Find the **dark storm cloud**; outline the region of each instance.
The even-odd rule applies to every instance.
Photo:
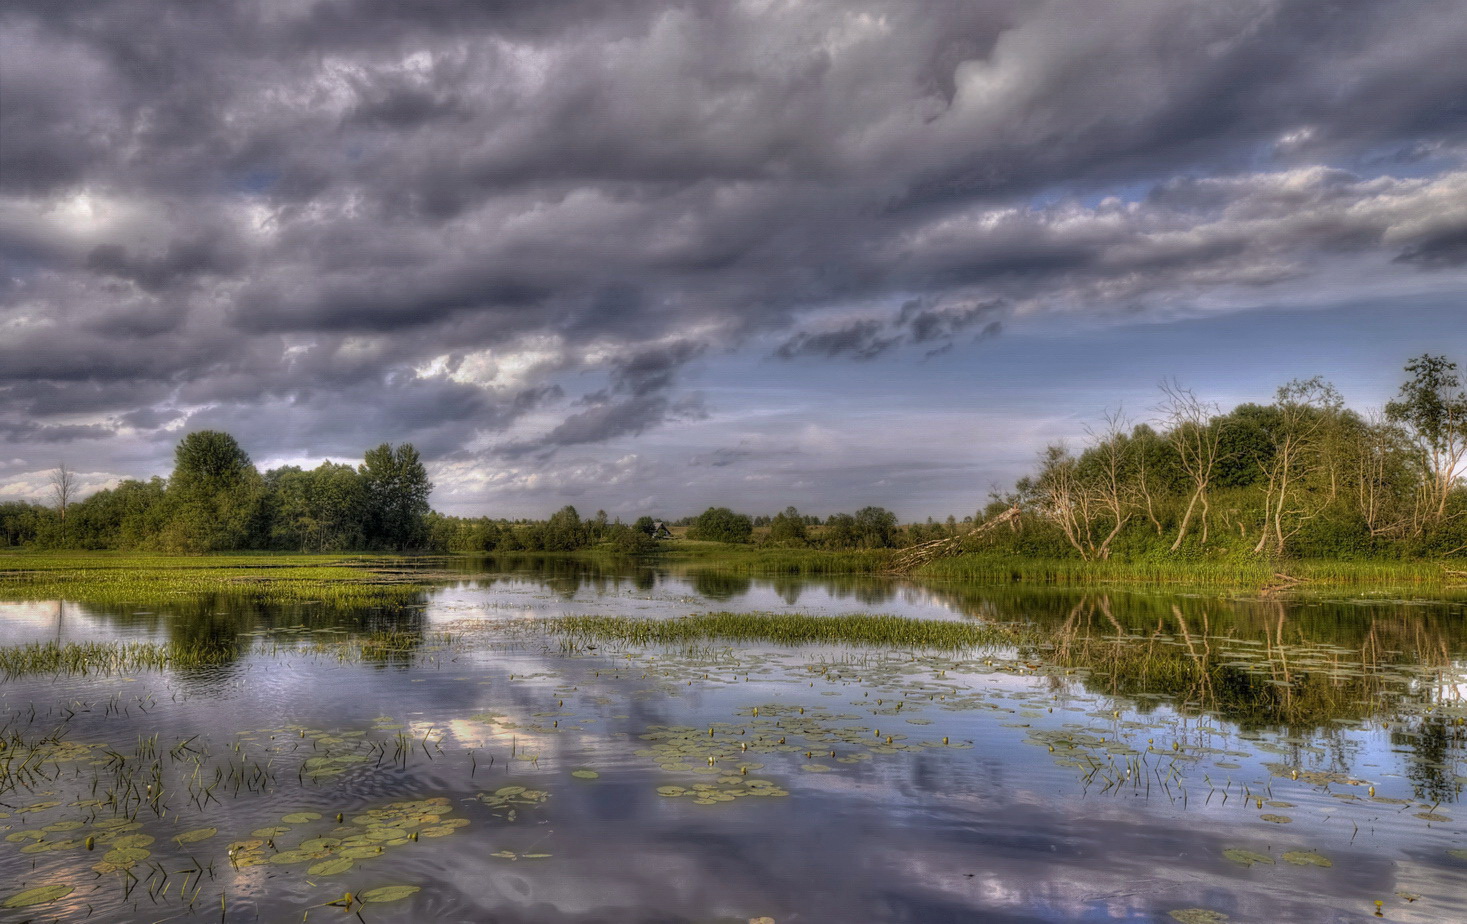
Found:
[[[803,356],[834,357],[847,354],[857,359],[872,359],[899,343],[900,337],[882,335],[886,325],[874,320],[864,320],[832,330],[816,333],[800,332],[776,348],[776,355],[784,359],[792,359]]]
[[[1073,311],[1154,316],[1203,299],[1216,311],[1350,284],[1341,266],[1388,287],[1461,272],[1467,183],[1467,20],[1458,1],[1128,0],[1101,8],[1083,2],[823,0],[784,4],[638,0],[225,2],[182,7],[157,0],[9,4],[0,19],[0,390],[8,456],[76,427],[152,431],[179,421],[248,429],[256,456],[299,451],[315,436],[334,454],[384,439],[415,439],[438,458],[481,444],[521,455],[595,445],[710,413],[681,390],[687,368],[756,339],[795,364],[937,352],[1002,331],[1011,316]]]
[[[572,414],[537,442],[510,448],[506,453],[512,457],[531,451],[600,442],[621,436],[639,434],[661,422],[668,415],[669,401],[664,395],[635,397],[618,401],[607,400]]]
[[[1412,244],[1396,258],[1397,262],[1414,264],[1426,268],[1439,268],[1467,264],[1467,224],[1454,228],[1450,228]]]

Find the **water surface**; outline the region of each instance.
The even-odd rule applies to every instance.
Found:
[[[55,901],[0,912],[1,920],[341,920],[343,896],[401,884],[419,890],[394,901],[349,904],[365,921],[712,922],[1364,921],[1467,922],[1467,818],[1458,805],[1467,769],[1462,601],[1313,600],[1308,602],[903,583],[874,579],[778,579],[523,560],[462,564],[463,577],[401,607],[353,612],[213,596],[173,606],[91,607],[64,601],[0,604],[0,643],[102,640],[228,642],[239,654],[223,667],[122,674],[9,677],[0,687],[6,749],[0,752],[0,900],[48,884],[73,890]],[[1025,643],[955,653],[718,642],[672,648],[572,642],[545,627],[544,618],[585,614],[667,618],[718,610],[833,615],[858,612],[1026,625]],[[350,641],[387,629],[419,640],[365,656]]]

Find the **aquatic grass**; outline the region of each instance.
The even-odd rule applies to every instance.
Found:
[[[234,646],[216,643],[80,642],[49,642],[0,647],[0,674],[6,679],[37,675],[77,674],[82,675],[125,673],[147,670],[195,668],[227,663],[238,655]]]
[[[359,634],[331,634],[325,637],[309,630],[292,627],[273,631],[250,633],[260,643],[255,652],[268,656],[297,653],[332,656],[343,662],[360,662],[379,663],[390,662],[416,663],[424,656],[432,655],[442,651],[457,641],[457,637],[449,632],[424,633],[410,630],[380,630]]]
[[[597,641],[613,641],[638,645],[657,644],[685,645],[710,640],[775,643],[782,645],[837,644],[910,648],[963,649],[984,646],[1015,644],[1025,637],[1027,630],[1017,625],[926,620],[884,615],[855,614],[832,616],[814,616],[787,614],[717,612],[663,620],[604,616],[566,616],[543,621],[548,631],[579,645]]]
[[[337,607],[359,607],[397,603],[412,598],[442,574],[427,567],[437,560],[384,557],[270,554],[185,556],[103,553],[0,553],[0,600],[34,600],[57,599],[96,604],[158,604],[221,594],[240,596],[262,603],[315,602]]]

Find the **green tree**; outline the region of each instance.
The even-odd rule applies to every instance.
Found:
[[[430,508],[428,499],[433,487],[418,452],[411,444],[405,443],[395,447],[385,443],[368,451],[359,470],[362,485],[366,542],[373,547],[402,551],[423,547],[428,541],[426,518]]]
[[[826,546],[835,549],[847,549],[854,548],[858,545],[859,539],[855,518],[849,514],[843,513],[836,513],[826,519],[823,538]]]
[[[752,521],[748,516],[736,513],[725,507],[710,507],[695,519],[689,530],[689,537],[696,540],[736,543],[744,543],[750,541],[753,527]]]
[[[858,510],[854,516],[854,526],[858,545],[863,548],[888,548],[894,544],[893,540],[897,531],[897,516],[885,508],[874,506],[868,506]]]
[[[567,505],[552,515],[546,523],[543,532],[543,548],[548,551],[571,551],[586,547],[591,539],[591,524],[583,522],[574,506]]]
[[[196,552],[239,549],[250,546],[260,525],[264,484],[248,455],[230,434],[206,430],[188,434],[175,449],[175,468],[167,485],[174,514],[165,531],[164,545],[184,551]]]
[[[804,545],[807,540],[807,528],[803,517],[794,506],[789,506],[783,511],[775,515],[770,522],[770,540],[777,543],[796,546]]]

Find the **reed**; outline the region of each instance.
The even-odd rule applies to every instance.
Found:
[[[205,667],[229,662],[238,654],[232,645],[205,643],[87,642],[60,643],[49,641],[16,646],[0,647],[0,676],[10,679],[33,675],[98,674],[128,673],[138,671]]]

